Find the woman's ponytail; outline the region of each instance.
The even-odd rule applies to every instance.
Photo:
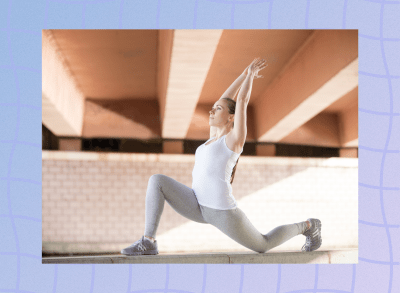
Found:
[[[230,184],[232,184],[234,177],[236,169],[239,159],[238,157],[237,163],[236,161],[235,167],[234,167],[232,172]]]

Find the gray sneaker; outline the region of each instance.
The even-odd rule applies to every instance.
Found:
[[[302,234],[306,236],[306,242],[303,246],[301,250],[304,251],[313,251],[317,249],[321,246],[322,242],[321,233],[321,221],[318,219],[313,219],[311,218],[306,220],[311,223],[311,227],[307,231]]]
[[[154,255],[158,254],[158,251],[157,242],[155,239],[154,243],[150,240],[143,236],[142,237],[142,238],[134,243],[128,247],[121,250],[121,254],[128,255]]]

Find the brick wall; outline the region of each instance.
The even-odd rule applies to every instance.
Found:
[[[116,252],[140,238],[144,231],[145,198],[148,180],[154,174],[164,174],[190,187],[192,179],[191,175],[194,164],[194,155],[137,154],[43,151],[42,171],[43,175],[42,210],[43,252]],[[357,159],[347,158],[316,159],[310,158],[253,157],[241,156],[233,184],[233,193],[240,207],[258,230],[264,234],[280,225],[303,221],[310,217],[319,217],[323,224],[323,245],[325,249],[352,247],[357,247],[358,243],[358,168]],[[191,222],[178,214],[166,203],[157,234],[160,252],[239,251],[250,251],[235,242],[211,225]],[[299,250],[305,241],[304,236],[300,235],[273,250]]]

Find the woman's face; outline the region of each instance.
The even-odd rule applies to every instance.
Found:
[[[223,126],[227,124],[228,122],[233,121],[234,114],[229,114],[229,110],[227,106],[227,101],[220,99],[213,106],[210,112],[208,113],[210,114],[209,121],[210,126]],[[231,118],[230,120],[228,119]]]

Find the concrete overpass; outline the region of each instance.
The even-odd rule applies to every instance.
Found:
[[[208,110],[255,57],[260,56],[268,61],[269,66],[261,72],[264,78],[255,80],[248,110],[248,141],[289,143],[315,146],[338,147],[358,147],[358,30],[43,30],[43,53],[42,60],[43,88],[42,92],[43,108],[43,124],[57,136],[89,138],[100,137],[111,137],[144,139],[161,138],[205,140],[209,138]],[[183,145],[181,141],[164,141],[163,153],[183,153]],[[80,140],[63,138],[60,142],[60,149],[80,150]],[[257,155],[275,155],[274,145],[257,145]]]

